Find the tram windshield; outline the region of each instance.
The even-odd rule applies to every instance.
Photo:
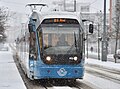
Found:
[[[65,25],[63,26],[62,24],[58,24],[55,26],[53,26],[49,24],[49,27],[46,23],[45,27],[44,25],[42,26],[43,40],[43,49],[46,54],[77,54],[80,49],[80,38],[81,40],[80,36],[81,37],[79,33],[80,33],[80,29],[78,25],[73,26],[72,24],[72,26],[67,24],[65,27]]]

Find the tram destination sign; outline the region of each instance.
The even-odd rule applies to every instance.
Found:
[[[62,18],[49,18],[51,19],[47,19],[43,20],[42,24],[51,24],[49,23],[53,24],[58,23],[71,24],[79,24],[79,22],[75,19]]]

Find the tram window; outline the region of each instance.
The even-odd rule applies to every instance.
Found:
[[[41,40],[43,40],[42,33],[43,32],[38,32],[39,39],[40,49],[42,50],[43,45],[43,41]]]
[[[30,37],[30,44],[31,46],[35,46],[35,41],[36,37],[35,39],[35,33],[33,32],[31,32]]]
[[[35,43],[36,37],[35,39],[35,34],[36,33],[32,32],[30,34],[30,52],[33,53],[35,52]]]
[[[59,38],[58,42],[57,40],[57,45],[62,46],[68,46],[68,43],[65,39],[65,34],[62,34]]]
[[[38,53],[36,45],[36,37],[34,32],[31,32],[30,35],[30,54],[34,54],[35,55],[31,57],[34,57],[35,61],[37,59],[37,55]]]

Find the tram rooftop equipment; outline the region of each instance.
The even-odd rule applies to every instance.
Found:
[[[30,6],[31,8],[32,13],[35,9],[36,11],[36,7],[39,6],[41,7],[40,10],[41,12],[42,7],[46,6],[48,7],[48,5],[46,4],[28,4],[25,6]]]

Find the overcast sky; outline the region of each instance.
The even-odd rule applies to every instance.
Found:
[[[45,3],[49,5],[50,6],[52,2],[53,1],[57,1],[59,0],[0,0],[0,6],[4,6],[9,8],[10,11],[15,11],[24,13],[28,11],[30,9],[28,7],[24,7],[29,3]],[[94,12],[96,12],[102,10],[103,12],[103,2],[104,0],[77,0],[77,2],[79,2],[86,3],[84,2],[89,3],[90,3],[91,6],[90,6]],[[109,8],[109,0],[106,0],[107,2],[107,12]],[[75,1],[73,0],[65,0],[68,1]]]

